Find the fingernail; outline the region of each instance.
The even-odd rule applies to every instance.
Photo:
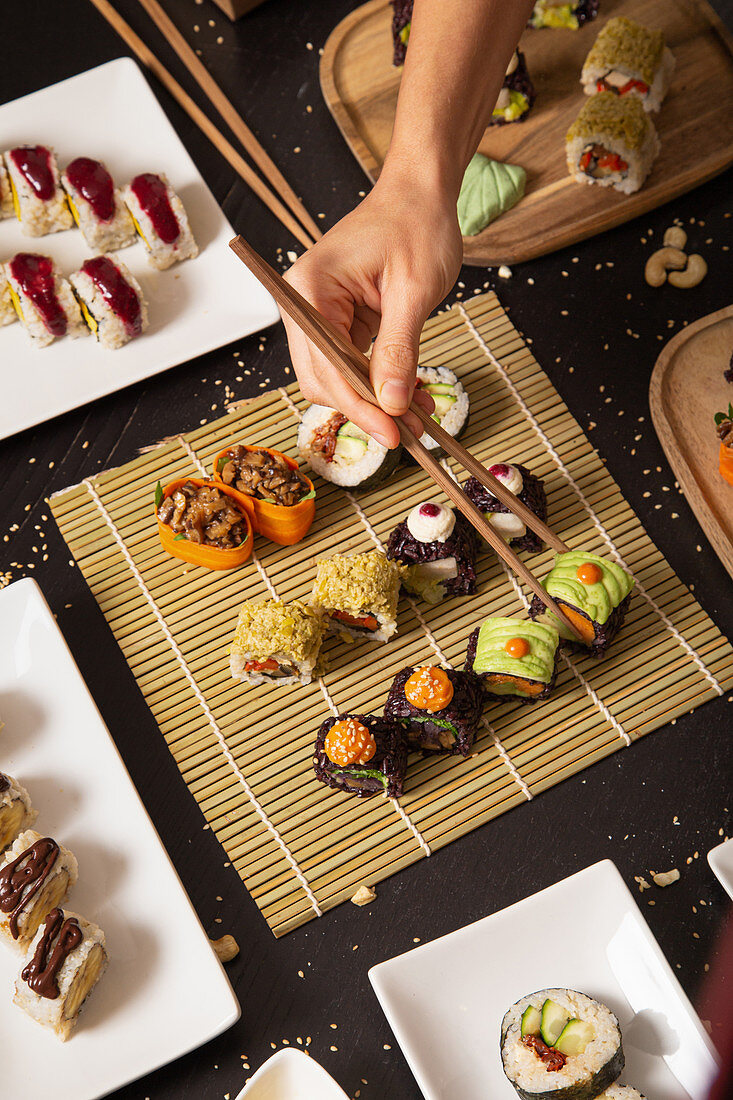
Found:
[[[406,409],[409,403],[409,390],[406,383],[389,380],[382,385],[379,393],[380,403],[388,405],[393,408],[401,410]]]
[[[390,449],[391,445],[390,440],[386,437],[376,432],[372,432],[372,437],[379,443],[386,448]]]

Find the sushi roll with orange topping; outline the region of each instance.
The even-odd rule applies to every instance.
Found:
[[[479,677],[487,697],[499,699],[514,699],[531,704],[548,698],[555,683],[559,650],[559,634],[552,626],[521,619],[496,617],[487,619],[469,636],[465,670]]]
[[[376,794],[384,794],[395,799],[401,795],[407,762],[407,747],[403,728],[391,719],[368,715],[355,715],[345,714],[327,719],[318,730],[313,760],[315,775],[319,781],[335,789],[342,789],[361,797],[370,797]]]
[[[473,744],[483,710],[482,688],[479,680],[470,673],[436,666],[410,667],[400,670],[392,683],[384,709],[385,716],[398,722],[405,728],[409,748],[429,753],[438,753],[467,756]]]

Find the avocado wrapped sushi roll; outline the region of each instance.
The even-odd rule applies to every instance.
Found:
[[[134,178],[123,190],[122,196],[139,234],[147,250],[150,264],[158,270],[164,270],[176,263],[198,256],[198,249],[182,202],[164,174],[142,173]]]
[[[384,709],[385,716],[398,722],[405,728],[409,747],[428,753],[439,753],[468,756],[484,709],[480,681],[470,673],[434,666],[410,667],[400,670],[392,683]]]
[[[136,230],[131,216],[122,199],[121,192],[115,186],[111,176],[103,163],[88,157],[78,157],[71,161],[62,174],[61,181],[73,216],[81,231],[88,246],[94,251],[104,253],[134,244],[136,240]]]
[[[324,406],[310,405],[305,413],[298,430],[298,448],[302,460],[308,463],[313,471],[326,480],[346,489],[355,491],[371,489],[387,480],[396,469],[402,455],[402,446],[388,450],[337,410]]]
[[[101,255],[85,261],[79,270],[70,276],[70,282],[75,292],[88,326],[99,342],[108,349],[116,350],[143,333],[148,324],[147,308],[140,285],[126,266],[116,257]]]
[[[12,217],[14,213],[13,198],[9,177],[1,154],[0,156],[0,220],[5,218]]]
[[[457,439],[467,430],[469,415],[469,397],[463,386],[454,373],[444,366],[437,368],[418,366],[415,387],[429,394],[433,399],[435,407],[432,417],[450,436]],[[443,448],[425,431],[419,439],[423,446],[436,458],[445,454]],[[415,465],[416,461],[411,455],[404,455],[404,462]]]
[[[402,572],[402,585],[408,591],[420,596],[429,603],[437,604],[447,595],[468,595],[475,592],[476,584],[475,564],[478,546],[475,531],[463,515],[446,506],[434,501],[427,501],[415,506],[406,518],[391,532],[386,549],[387,557],[405,566]]]
[[[530,704],[543,700],[551,693],[556,678],[559,642],[558,632],[551,626],[521,619],[497,617],[488,619],[469,636],[465,669],[480,678],[487,696],[503,699],[511,697]]]
[[[629,604],[634,579],[620,566],[597,555],[581,551],[572,551],[556,555],[553,567],[544,582],[544,588],[580,632],[584,643],[595,657],[602,657],[621,627]],[[554,614],[548,610],[536,594],[532,600],[529,613],[533,620],[545,622],[553,626],[565,642],[575,644],[579,641]]]
[[[609,91],[601,91],[586,102],[566,134],[566,158],[569,175],[578,182],[610,187],[624,194],[630,194],[640,189],[651,169],[660,147],[655,128],[640,99],[635,96],[619,96]]]
[[[79,305],[67,280],[58,273],[54,262],[50,257],[34,253],[17,253],[4,267],[3,273],[6,279],[16,312],[23,326],[37,348],[46,346],[58,338],[68,334],[73,338],[88,334],[88,330],[82,318]]]
[[[310,604],[325,615],[328,629],[332,633],[345,634],[354,638],[369,637],[376,641],[385,642],[397,631],[396,615],[400,584],[400,569],[379,550],[349,556],[335,555],[329,559],[319,561]]]
[[[286,604],[278,600],[267,600],[257,603],[245,603],[241,608],[230,652],[230,670],[233,678],[252,685],[271,683],[286,685],[298,683],[305,685],[313,680],[324,634],[324,622],[321,614],[298,600]]]
[[[536,553],[541,551],[543,544],[539,536],[527,528],[523,521],[495,496],[476,478],[471,476],[462,488],[478,509],[483,512],[487,520],[514,550]],[[546,494],[542,480],[531,473],[525,466],[501,461],[488,466],[489,472],[510,490],[540,519],[545,521],[547,514]]]
[[[313,760],[315,775],[319,781],[335,789],[343,789],[360,797],[369,797],[379,793],[394,798],[401,796],[407,761],[405,733],[401,726],[390,719],[369,715],[354,715],[346,714],[327,719],[320,728],[317,735]]]
[[[516,48],[506,72],[503,84],[498,96],[489,125],[500,125],[524,120],[529,112],[535,100],[536,92],[528,71],[525,56],[521,50]]]
[[[37,812],[33,809],[29,793],[17,780],[6,774],[0,772],[0,854],[15,841],[19,834],[31,827],[37,816]]]
[[[74,223],[60,179],[55,155],[51,149],[40,145],[25,145],[10,149],[5,154],[5,163],[11,187],[13,204],[23,232],[29,236],[37,237],[71,228]]]
[[[672,52],[665,46],[663,32],[646,28],[625,17],[614,17],[602,28],[585,60],[580,78],[586,96],[606,91],[620,97],[629,95],[639,97],[646,112],[658,112],[668,89],[676,65]]]
[[[584,994],[567,989],[546,989],[524,996],[508,1010],[502,1020],[500,1044],[503,1070],[521,1100],[598,1100],[620,1075],[625,1063],[618,1020],[606,1006]]]
[[[576,0],[576,2],[567,2],[567,0],[537,0],[527,25],[533,29],[554,28],[577,30],[586,23],[596,18],[600,4],[600,0]]]

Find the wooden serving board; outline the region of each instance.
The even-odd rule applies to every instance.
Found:
[[[525,122],[488,128],[479,149],[493,159],[523,166],[527,174],[525,199],[477,236],[464,239],[464,262],[478,266],[518,262],[551,252],[630,220],[703,183],[733,163],[733,63],[733,39],[705,0],[603,0],[600,17],[577,32],[558,30],[525,31],[520,44],[537,91],[536,103]],[[663,146],[644,188],[626,197],[608,189],[574,183],[566,171],[564,135],[586,100],[578,80],[583,62],[597,34],[610,16],[624,15],[650,27],[662,29],[677,62],[674,78],[660,113],[653,117]],[[390,141],[402,69],[392,67],[391,8],[387,0],[371,0],[344,19],[330,35],[321,58],[320,75],[323,96],[350,147],[372,182],[378,178]]]
[[[724,481],[718,471],[719,443],[712,416],[733,401],[733,386],[725,380],[723,371],[728,368],[733,350],[733,304],[699,320],[679,333],[665,346],[657,360],[650,383],[650,408],[656,432],[685,495],[716,553],[733,577],[733,486]]]

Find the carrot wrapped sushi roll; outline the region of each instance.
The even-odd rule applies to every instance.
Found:
[[[255,531],[281,545],[293,545],[302,539],[310,529],[315,513],[315,490],[311,480],[301,473],[296,461],[274,449],[239,444],[221,451],[214,462],[214,482],[226,485],[237,492],[250,515]]]
[[[242,564],[251,556],[253,541],[252,528],[249,517],[238,495],[228,487],[200,478],[183,478],[171,483],[164,490],[159,482],[156,492],[156,514],[161,544],[168,553],[187,562],[214,570],[226,570]]]

